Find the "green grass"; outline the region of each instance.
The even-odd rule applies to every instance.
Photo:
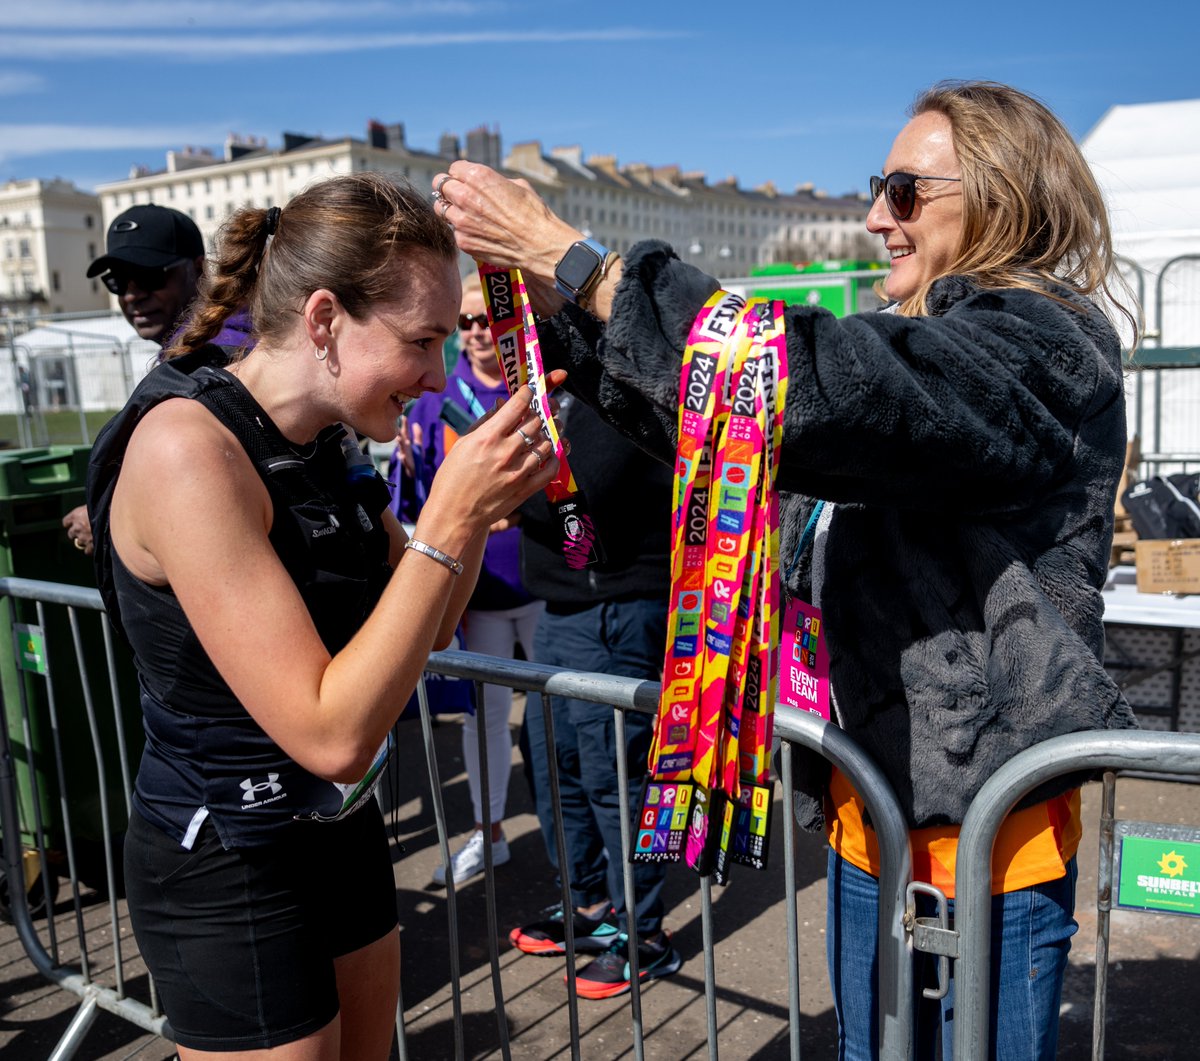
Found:
[[[41,413],[34,416],[30,425],[31,436],[23,434],[19,424],[19,417],[14,414],[0,414],[0,448],[6,449],[21,448],[24,444],[21,439],[31,437],[33,447],[37,448],[54,445],[74,445],[94,441],[99,430],[118,410],[89,412],[85,414],[88,435],[84,438],[79,413],[75,411],[58,411]]]

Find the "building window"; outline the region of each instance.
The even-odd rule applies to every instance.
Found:
[[[214,217],[214,209],[212,205],[208,205],[205,209],[205,218],[208,220],[212,220]]]
[[[89,260],[94,260],[96,256],[95,244],[90,242],[87,244],[88,250],[87,252]]]
[[[205,193],[211,193],[211,179],[206,178],[203,182],[204,188]]]
[[[27,239],[21,239],[19,242],[19,256],[22,258],[31,258],[31,252],[30,241]]]
[[[94,227],[94,217],[88,213],[84,218],[84,222],[85,228],[90,229]]]
[[[61,282],[59,270],[52,270],[52,290],[58,293],[61,289]]]

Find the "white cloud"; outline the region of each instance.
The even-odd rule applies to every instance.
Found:
[[[42,91],[46,86],[46,80],[39,75],[16,71],[0,71],[0,96],[11,96],[36,93]]]
[[[462,0],[441,0],[437,2],[390,3],[385,0],[274,0],[253,4],[222,0],[178,0],[169,4],[156,0],[134,0],[119,3],[79,0],[50,0],[36,4],[11,4],[0,7],[0,28],[19,30],[48,29],[140,29],[173,28],[183,30],[228,28],[231,33],[247,26],[284,26],[331,20],[349,21],[363,19],[463,16],[476,14],[496,5]]]
[[[232,32],[220,35],[183,34],[176,36],[121,34],[6,34],[0,37],[0,54],[30,60],[70,60],[91,57],[171,58],[197,60],[221,60],[355,52],[359,51],[489,44],[518,44],[582,42],[605,43],[668,39],[688,35],[683,32],[650,31],[633,28],[619,28],[575,31],[545,30],[421,33],[371,33],[331,36],[323,34],[253,35]]]
[[[47,124],[0,124],[0,158],[15,158],[76,151],[99,151],[132,148],[166,148],[189,143],[223,143],[231,125],[148,127],[143,126]]]

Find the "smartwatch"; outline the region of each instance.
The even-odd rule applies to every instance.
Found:
[[[557,291],[573,304],[583,304],[603,274],[604,263],[609,253],[607,248],[594,239],[589,238],[573,243],[555,266],[554,280]]]

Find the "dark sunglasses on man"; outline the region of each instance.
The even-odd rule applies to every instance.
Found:
[[[883,176],[870,176],[871,199],[873,203],[881,193],[885,193],[885,202],[894,219],[901,222],[909,220],[914,212],[917,195],[916,181],[921,180],[931,180],[960,182],[962,178],[956,178],[922,175],[897,171]]]
[[[158,291],[167,286],[171,273],[186,263],[186,258],[165,267],[147,267],[131,265],[125,265],[107,272],[101,277],[102,282],[111,293],[119,297],[125,294],[132,281],[142,292],[151,293]]]

